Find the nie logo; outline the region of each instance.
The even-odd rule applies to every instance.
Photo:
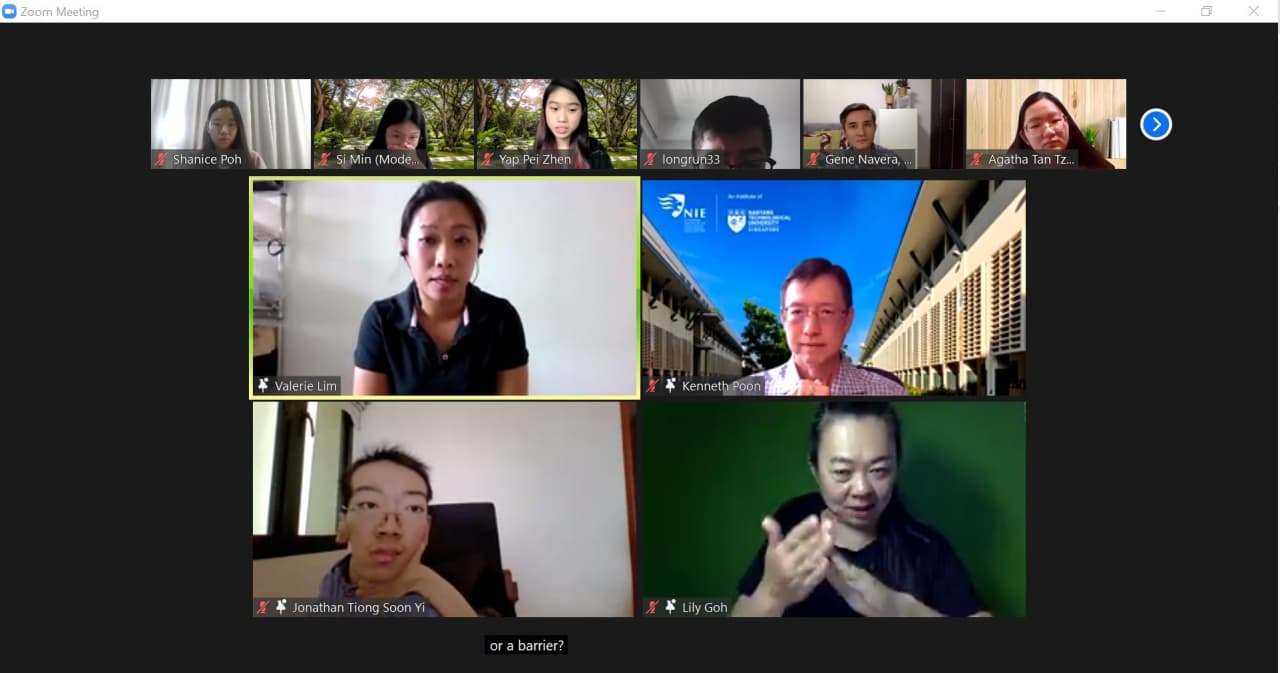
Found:
[[[671,193],[658,198],[658,202],[662,209],[670,212],[673,218],[678,218],[682,216],[687,219],[706,219],[706,208],[692,208],[687,206],[686,195],[681,193]]]
[[[659,205],[665,210],[670,211],[673,218],[678,218],[685,208],[686,198],[685,194],[673,193],[663,197],[658,198]]]

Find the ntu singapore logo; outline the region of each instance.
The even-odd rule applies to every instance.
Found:
[[[739,233],[747,226],[747,215],[745,210],[730,210],[727,216],[727,225],[734,234]]]

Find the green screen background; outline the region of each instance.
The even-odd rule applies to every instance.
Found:
[[[642,596],[737,597],[737,584],[764,538],[759,522],[791,497],[818,490],[807,465],[808,431],[818,405],[812,402],[779,400],[735,401],[644,403],[640,409],[639,476],[643,485],[640,521]],[[903,459],[897,488],[914,517],[942,532],[959,554],[983,603],[997,616],[1024,616],[1026,607],[1025,518],[1025,408],[1023,402],[921,401],[897,403],[903,431]]]

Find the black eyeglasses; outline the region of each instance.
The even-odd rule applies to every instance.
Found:
[[[763,159],[751,159],[745,160],[736,164],[726,164],[725,168],[732,170],[744,169],[749,170],[757,170],[772,169],[776,164],[776,160],[769,158]]]

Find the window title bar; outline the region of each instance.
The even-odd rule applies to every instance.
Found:
[[[361,5],[361,12],[350,12],[350,4],[331,0],[273,0],[223,0],[214,4],[143,0],[73,3],[1,1],[0,26],[25,23],[225,23],[229,17],[237,17],[236,23],[286,23],[319,24],[384,23],[390,15],[399,23],[484,23],[496,16],[513,23],[716,23],[813,23],[815,16],[839,18],[850,12],[848,1],[812,0],[801,3],[762,3],[748,10],[723,3],[691,3],[686,0],[648,0],[643,3],[567,0],[558,3],[553,21],[542,4],[497,0],[481,9],[470,3],[435,3],[418,0],[379,0]],[[1175,0],[1128,3],[1111,0],[1079,0],[1070,4],[1072,17],[1088,17],[1086,23],[1276,23],[1278,0],[1249,0],[1229,2]],[[855,13],[859,24],[894,23],[1060,23],[1063,17],[1060,5],[1012,0],[960,3],[949,0],[903,0],[895,2],[859,4]]]

